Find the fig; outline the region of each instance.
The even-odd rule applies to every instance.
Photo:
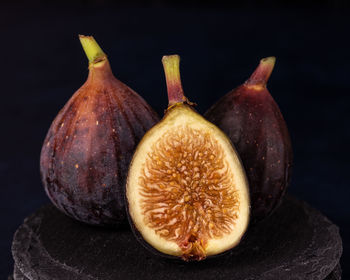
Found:
[[[147,248],[159,255],[187,261],[193,260],[200,260],[223,253],[236,246],[240,241],[247,228],[249,217],[250,206],[248,184],[245,173],[239,157],[227,136],[217,127],[203,118],[192,108],[193,104],[184,95],[180,79],[179,62],[179,55],[164,56],[162,60],[166,78],[169,102],[165,115],[161,121],[146,133],[138,145],[130,165],[126,186],[126,196],[129,221],[137,239]]]
[[[223,97],[206,112],[205,117],[210,121],[214,123],[226,133],[235,146],[241,158],[247,174],[250,188],[251,205],[252,207],[251,212],[252,223],[261,221],[272,213],[281,202],[290,181],[292,164],[292,149],[290,137],[286,124],[278,106],[266,88],[266,84],[270,76],[275,64],[275,57],[269,57],[261,60],[259,65],[249,79],[242,85],[234,89]]]
[[[89,60],[89,74],[87,80],[80,89],[78,89],[58,114],[52,123],[44,142],[41,153],[40,166],[42,180],[46,193],[56,207],[69,216],[88,224],[104,226],[117,226],[126,221],[125,202],[125,185],[128,167],[133,153],[139,141],[147,130],[159,121],[156,114],[146,102],[134,91],[113,76],[107,57],[92,36],[80,36],[81,43]]]

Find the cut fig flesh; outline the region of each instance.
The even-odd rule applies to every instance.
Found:
[[[180,103],[170,107],[162,121],[147,132],[135,152],[129,171],[126,192],[130,217],[136,230],[144,240],[157,250],[168,255],[181,257],[185,260],[200,260],[212,255],[216,255],[234,247],[239,243],[248,225],[250,207],[248,185],[244,170],[235,150],[225,134],[214,125],[207,121],[186,104]]]

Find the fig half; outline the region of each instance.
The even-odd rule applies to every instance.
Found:
[[[283,197],[290,182],[293,156],[291,142],[287,126],[277,104],[266,88],[266,84],[270,76],[275,64],[275,57],[269,57],[261,60],[258,67],[247,81],[227,94],[211,107],[205,115],[207,119],[215,124],[225,132],[234,144],[243,162],[249,181],[252,209],[252,222],[259,222],[271,214],[281,202]]]
[[[201,260],[207,257],[222,253],[236,246],[240,241],[248,225],[250,206],[248,184],[245,173],[239,158],[229,139],[221,130],[198,114],[192,107],[193,103],[189,102],[183,93],[180,77],[179,66],[179,55],[164,56],[162,60],[166,77],[169,101],[169,106],[163,119],[145,134],[137,148],[130,165],[126,187],[126,197],[130,223],[139,241],[154,252],[160,252],[164,255],[181,258],[186,261],[193,260]]]
[[[89,60],[89,76],[84,85],[74,94],[55,118],[48,132],[42,148],[40,162],[42,181],[47,194],[55,206],[66,214],[80,221],[94,225],[101,225],[116,226],[126,221],[125,204],[125,183],[129,164],[137,144],[147,130],[153,126],[159,120],[156,114],[151,108],[137,93],[115,78],[112,72],[106,55],[91,36],[80,36],[80,40]]]

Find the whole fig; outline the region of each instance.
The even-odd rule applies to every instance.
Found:
[[[125,221],[126,217],[124,200],[125,184],[129,162],[138,143],[146,131],[150,129],[159,120],[156,114],[151,108],[137,93],[115,78],[112,72],[106,55],[91,36],[80,36],[80,40],[89,60],[89,72],[88,79],[78,91],[74,94],[55,118],[48,132],[41,151],[40,167],[43,185],[47,194],[55,206],[69,216],[86,223],[94,225],[101,225],[116,226]]]
[[[278,106],[266,88],[266,84],[275,64],[275,57],[269,57],[261,60],[259,65],[255,71],[247,81],[224,96],[205,113],[207,119],[215,124],[225,132],[235,146],[243,162],[248,177],[250,189],[252,222],[260,221],[272,213],[275,208],[280,204],[291,178],[292,158],[292,149],[290,137],[286,124]]]

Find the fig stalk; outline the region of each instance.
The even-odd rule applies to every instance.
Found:
[[[170,107],[178,103],[180,103],[189,102],[187,98],[184,96],[181,80],[179,67],[180,61],[180,57],[177,55],[171,55],[167,56],[163,56],[162,61],[163,66],[165,74],[168,96],[168,107]]]
[[[261,60],[259,65],[250,77],[244,84],[244,85],[248,87],[252,87],[257,86],[265,87],[274,67],[276,59],[275,57],[268,57]]]
[[[79,38],[82,46],[89,61],[89,65],[91,64],[95,64],[99,62],[107,59],[107,57],[96,41],[92,36],[89,36],[79,35]]]

